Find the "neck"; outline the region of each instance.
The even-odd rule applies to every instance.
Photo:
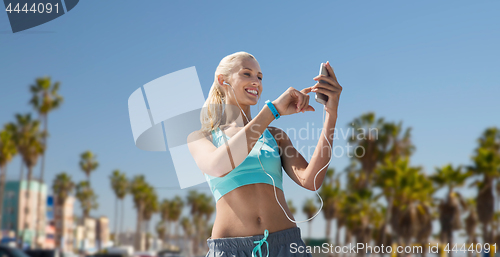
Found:
[[[225,107],[225,120],[224,124],[220,124],[223,125],[228,125],[236,122],[236,126],[242,127],[249,123],[252,119],[250,110],[250,106],[244,105],[240,105],[242,110],[241,111],[237,104],[226,104]],[[246,114],[246,119],[245,117]],[[247,120],[248,117],[248,122]]]

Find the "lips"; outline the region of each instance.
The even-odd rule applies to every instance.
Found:
[[[245,91],[249,94],[255,97],[259,96],[258,95],[258,91],[256,89],[250,88],[246,88]]]

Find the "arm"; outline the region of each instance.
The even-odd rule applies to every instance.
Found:
[[[320,171],[330,160],[332,151],[330,144],[333,147],[333,138],[337,115],[330,115],[327,111],[326,115],[324,127],[317,145],[309,164],[300,153],[294,147],[290,139],[282,129],[276,129],[277,131],[276,137],[279,138],[279,142],[281,154],[282,165],[285,171],[291,179],[299,185],[309,190],[314,191],[314,178],[318,172],[320,172],[316,178],[316,190],[320,187],[323,182],[326,173],[327,167]],[[324,136],[325,131],[330,145],[329,146]]]
[[[247,125],[228,140],[226,144],[217,148],[213,144],[208,135],[204,135],[200,132],[196,131],[190,134],[187,139],[188,143],[188,147],[197,165],[203,172],[212,176],[222,177],[241,164],[246,158],[261,135],[267,127],[274,119],[274,116],[266,104],[256,117],[250,121]],[[246,147],[241,146],[246,145]]]
[[[293,146],[289,140],[283,140],[284,153],[282,159],[283,166],[288,175],[298,184],[307,189],[312,190],[318,189],[322,184],[328,167],[320,171],[330,160],[333,146],[333,136],[336,123],[339,100],[342,89],[330,64],[328,61],[325,65],[328,75],[319,75],[313,79],[319,82],[310,88],[306,88],[301,91],[306,94],[311,92],[322,93],[328,96],[328,100],[325,105],[326,115],[325,121],[321,135],[316,148],[309,164],[307,162]],[[320,172],[316,178],[315,184],[314,178],[318,172]],[[287,152],[287,146],[289,149]],[[316,184],[316,188],[313,186]]]
[[[259,138],[268,126],[275,118],[268,106],[264,106],[257,116],[253,119],[242,129],[228,140],[224,146],[217,148],[213,145],[208,135],[204,135],[198,131],[192,133],[187,137],[188,147],[197,165],[203,172],[212,176],[220,177],[224,176],[244,161],[253,148]],[[281,116],[297,113],[301,110],[304,111],[312,111],[315,109],[308,104],[308,95],[293,88],[289,87],[279,98],[272,102]]]

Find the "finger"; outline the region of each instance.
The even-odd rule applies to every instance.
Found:
[[[315,110],[311,105],[307,105],[309,106],[304,110],[307,111],[315,111]]]
[[[301,104],[302,104],[302,98],[299,91],[298,90],[294,90],[293,92],[296,97],[298,101],[296,107],[296,111],[299,112]]]
[[[319,87],[321,87],[332,90],[337,90],[342,91],[342,87],[337,83],[332,84],[330,83],[324,83],[327,81],[322,80],[318,80],[318,84],[317,82],[312,88],[313,89]]]
[[[309,95],[306,95],[307,99],[306,97],[306,102],[304,108],[303,107],[303,111],[304,113],[309,105],[310,97]]]
[[[303,101],[301,106],[300,107],[300,112],[304,112],[305,111],[304,108],[306,108],[308,106],[309,102],[309,96],[304,94],[302,95],[303,97]]]
[[[334,91],[322,88],[317,88],[312,90],[314,91],[312,92],[321,93],[322,93],[328,96],[329,98],[334,96],[334,95],[339,92],[338,91]]]
[[[316,76],[318,77],[313,78],[313,80],[318,81],[323,81],[334,86],[340,86],[338,82],[333,78],[329,76],[321,75]]]
[[[317,83],[312,87],[312,91],[314,92],[313,90],[317,88],[322,88],[333,91],[342,91],[342,89],[333,85],[326,83],[319,82]]]
[[[303,88],[305,89],[301,90],[302,93],[307,94],[311,92],[312,88],[313,87],[309,87],[307,88]]]
[[[327,65],[325,65],[327,69],[329,76],[333,77],[336,81],[337,80],[336,76],[333,70],[333,69],[330,64],[328,60],[326,64]]]

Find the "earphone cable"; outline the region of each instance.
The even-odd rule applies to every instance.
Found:
[[[309,221],[316,217],[321,211],[323,206],[323,201],[321,197],[318,192],[318,188],[316,186],[316,178],[322,170],[324,170],[329,165],[331,161],[331,157],[326,165],[318,171],[314,178],[314,190],[317,195],[320,199],[321,205],[317,213],[315,214],[310,218],[306,220],[302,221],[295,221],[291,219],[290,218],[279,201],[277,195],[275,182],[272,176],[268,173],[265,170],[260,159],[260,155],[262,148],[267,141],[264,135],[263,137],[263,141],[261,146],[259,150],[259,155],[257,156],[260,164],[264,172],[270,177],[273,182],[273,186],[274,190],[275,198],[288,219],[292,222],[297,223],[301,223]],[[223,82],[226,84],[230,86],[232,90],[238,106],[248,122],[250,121],[240,106],[232,86],[226,82]],[[330,147],[332,150],[332,146],[329,142],[323,129],[322,133],[327,142]],[[323,108],[323,125],[325,121],[325,116],[326,108]],[[259,97],[259,102],[260,100],[260,95]]]

